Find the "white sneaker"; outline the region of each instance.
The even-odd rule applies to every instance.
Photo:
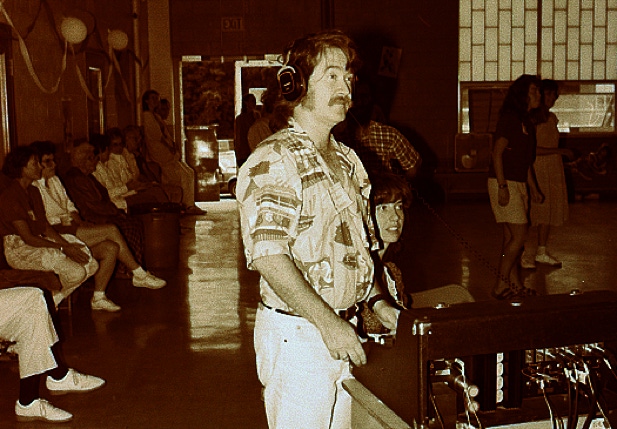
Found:
[[[91,306],[92,310],[102,310],[110,312],[116,312],[122,309],[117,305],[105,296],[102,297],[97,299],[92,298],[91,302]]]
[[[40,420],[50,422],[66,422],[72,420],[73,416],[72,414],[54,406],[44,399],[35,399],[29,406],[23,406],[17,400],[15,407],[15,411],[17,418],[17,420],[22,422],[27,421]]]
[[[47,376],[46,381],[46,386],[49,391],[56,392],[88,392],[100,388],[106,383],[104,379],[94,376],[83,374],[71,368],[70,368],[64,378],[60,380],[54,380],[51,376]]]
[[[132,279],[133,286],[138,287],[143,287],[153,289],[158,289],[167,285],[166,281],[155,276],[148,271],[145,276],[139,277],[133,276],[133,281]]]
[[[563,263],[557,260],[549,254],[545,253],[540,255],[536,255],[535,260],[537,263],[549,265],[555,267],[561,267]]]

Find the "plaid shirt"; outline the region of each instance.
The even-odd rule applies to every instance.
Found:
[[[366,173],[359,159],[352,150],[331,139],[342,168],[349,179],[348,189],[334,181],[327,165],[318,153],[311,139],[293,120],[291,126],[278,132],[261,143],[240,169],[237,186],[237,197],[240,207],[242,235],[248,267],[252,269],[252,262],[260,257],[283,254],[289,256],[311,286],[333,309],[344,309],[365,298],[372,284],[373,268],[367,231],[372,231],[372,223],[368,214],[368,199],[370,187]],[[260,284],[262,299],[266,305],[293,312],[262,277]]]
[[[363,133],[361,140],[360,145],[357,149],[359,155],[367,170],[376,172],[385,169],[392,172],[396,172],[393,168],[392,161],[398,162],[404,171],[408,171],[414,168],[418,163],[420,159],[420,155],[403,135],[396,128],[374,121],[370,121],[368,133]]]

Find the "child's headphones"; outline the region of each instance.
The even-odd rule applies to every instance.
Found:
[[[301,98],[306,93],[306,84],[305,79],[300,69],[290,65],[282,66],[277,73],[277,78],[283,98],[289,102],[293,102]]]

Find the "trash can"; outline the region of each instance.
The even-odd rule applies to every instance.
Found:
[[[180,217],[182,206],[176,203],[165,203],[163,204],[140,204],[130,208],[130,214],[136,216],[141,219],[144,226],[144,259],[145,265],[148,270],[157,269],[172,269],[177,268],[179,261]]]

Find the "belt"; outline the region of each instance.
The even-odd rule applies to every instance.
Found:
[[[357,314],[358,310],[357,305],[353,305],[347,309],[341,310],[334,310],[337,315],[343,319],[347,321],[351,320]],[[262,302],[261,305],[266,308],[274,311],[280,314],[296,317],[303,317],[299,315],[279,308],[274,308],[267,305]]]

